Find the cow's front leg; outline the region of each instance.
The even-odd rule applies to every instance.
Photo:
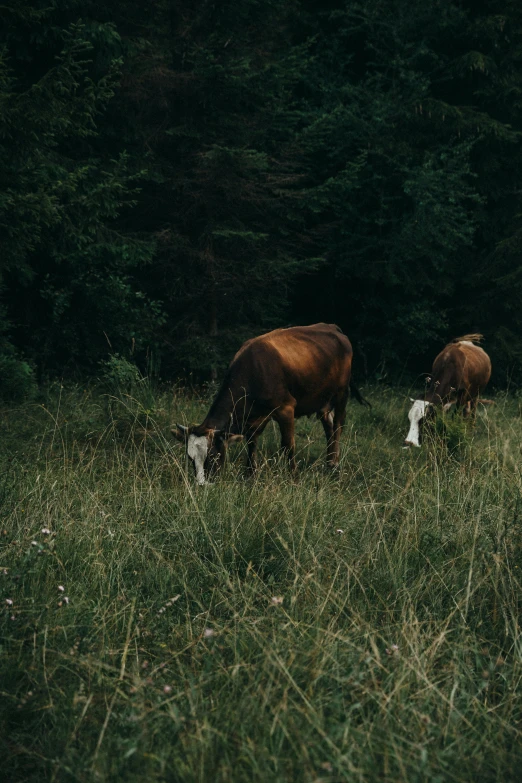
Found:
[[[281,447],[288,457],[290,469],[294,472],[297,467],[295,459],[295,418],[294,416],[295,404],[293,405],[287,405],[279,409],[274,416],[275,419],[279,426],[281,434]]]
[[[247,467],[248,472],[252,475],[256,471],[258,466],[257,459],[257,440],[264,430],[268,422],[268,418],[255,422],[255,426],[250,427],[246,435],[248,448]]]

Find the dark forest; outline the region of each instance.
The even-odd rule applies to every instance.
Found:
[[[522,5],[515,0],[367,0],[360,2],[337,0],[158,0],[146,3],[135,0],[6,0],[1,9],[0,88],[0,386],[3,397],[21,397],[49,378],[93,378],[110,358],[135,363],[141,372],[163,380],[192,378],[195,383],[217,377],[246,338],[280,326],[326,321],[338,323],[355,344],[357,377],[392,382],[428,370],[433,356],[447,340],[466,332],[483,332],[494,366],[494,382],[499,386],[522,383],[522,237]]]

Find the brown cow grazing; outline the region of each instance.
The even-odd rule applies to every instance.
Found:
[[[368,405],[350,381],[352,360],[352,347],[349,340],[336,325],[320,323],[309,326],[278,329],[245,342],[230,363],[223,383],[204,420],[200,425],[187,428],[178,424],[172,434],[186,443],[187,453],[194,465],[197,482],[202,485],[223,465],[228,444],[239,437],[244,437],[248,444],[248,466],[253,471],[256,467],[256,442],[271,418],[279,425],[283,450],[287,453],[291,469],[296,469],[294,427],[295,417],[315,415],[321,420],[327,440],[327,463],[337,467],[339,459],[339,443],[350,386],[359,402]]]
[[[473,344],[483,339],[481,334],[469,334],[455,339],[444,348],[434,361],[428,387],[423,399],[412,400],[413,404],[408,415],[410,427],[405,443],[405,447],[420,446],[420,424],[429,411],[441,407],[446,411],[454,404],[461,407],[465,416],[474,414],[479,395],[489,381],[491,374],[491,363],[489,357],[481,347]]]

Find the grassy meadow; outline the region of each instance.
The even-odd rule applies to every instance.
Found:
[[[277,452],[278,434],[270,424],[260,442],[261,469],[254,479],[243,478],[244,445],[231,446],[227,468],[215,485],[197,488],[181,448],[168,434],[171,422],[200,422],[210,400],[203,395],[135,388],[131,395],[55,386],[37,401],[0,410],[0,575],[1,597],[0,716],[0,777],[6,781],[180,781],[425,782],[513,781],[522,779],[522,636],[520,626],[522,595],[522,400],[498,394],[495,405],[481,410],[474,430],[450,416],[419,450],[401,450],[407,427],[407,390],[365,389],[372,411],[349,402],[340,471],[333,476],[324,469],[325,441],[320,423],[312,419],[297,422],[300,474],[292,480]]]

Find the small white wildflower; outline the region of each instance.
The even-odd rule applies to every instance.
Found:
[[[8,570],[4,568],[2,572],[4,576],[5,575],[8,575]]]
[[[14,615],[13,614],[10,618],[11,621],[15,621],[16,620],[16,616]]]
[[[172,686],[167,684],[163,688],[163,692],[166,694],[170,693],[172,690]]]
[[[51,532],[49,528],[42,528],[41,533],[44,535],[50,535]]]
[[[386,651],[386,654],[391,656],[392,655],[397,652],[398,652],[399,648],[397,644],[393,644],[390,648],[386,648],[385,653]]]
[[[34,540],[31,543],[32,546],[39,546],[38,542]]]
[[[13,604],[13,600],[9,598],[7,598],[6,597],[5,602],[7,606],[12,606]]]
[[[215,633],[214,629],[210,628],[206,627],[208,628],[205,628],[203,634],[205,638],[212,638],[215,634]]]
[[[337,534],[343,534],[344,532],[344,530],[340,528],[337,528],[336,531]]]
[[[272,604],[277,605],[279,605],[283,603],[284,599],[284,597],[282,596],[272,596],[271,600]]]
[[[65,604],[69,604],[69,598],[66,596],[64,596],[63,600]]]
[[[65,591],[65,589],[63,585],[58,585],[58,591],[63,592]]]

